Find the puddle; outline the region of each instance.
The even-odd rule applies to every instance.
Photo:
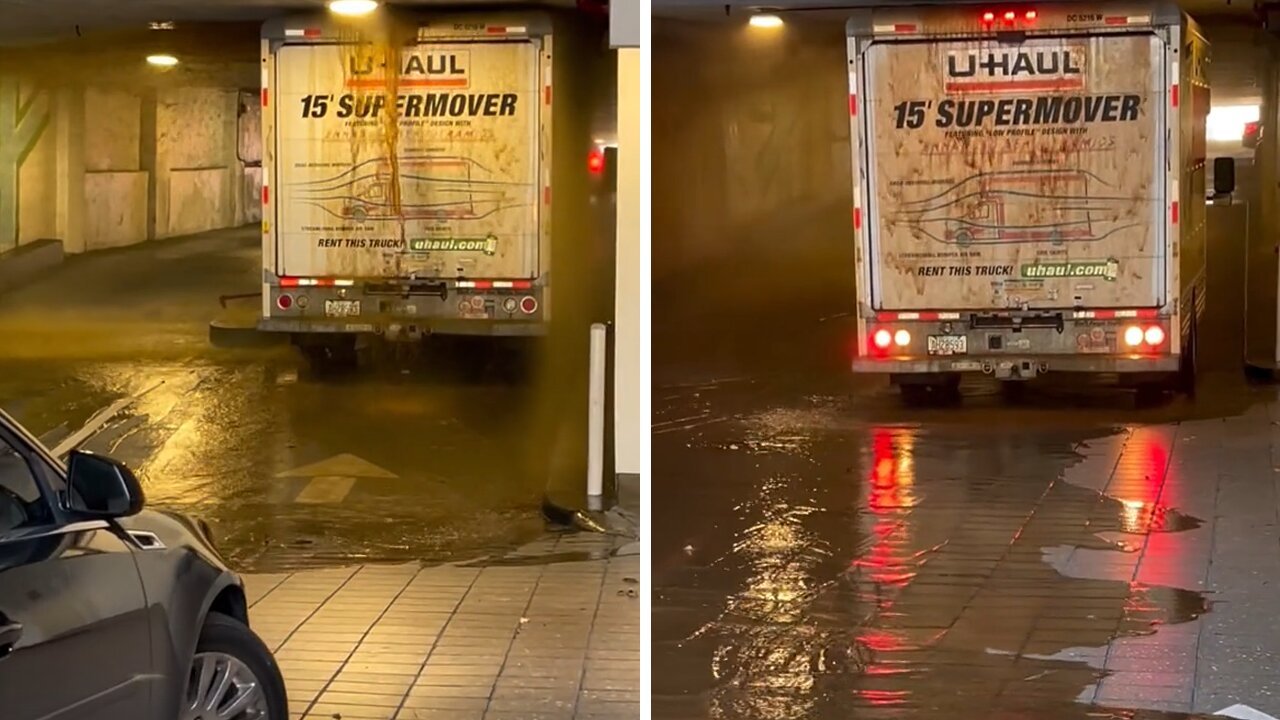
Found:
[[[824,407],[813,411],[769,410],[744,423],[704,427],[655,449],[655,472],[666,476],[655,491],[654,716],[776,719],[874,717],[877,712],[970,714],[981,708],[1020,708],[1037,717],[1117,716],[1112,711],[1075,702],[1097,688],[1109,644],[1119,641],[1153,642],[1164,628],[1188,623],[1209,610],[1202,595],[1187,589],[1134,581],[1134,570],[1149,537],[1196,529],[1202,521],[1160,501],[1166,464],[1121,499],[1062,481],[1063,472],[1082,461],[1079,432],[1004,432],[990,428],[858,427]],[[1105,575],[1085,578],[1059,572],[1056,566],[1084,552],[1105,559]],[[1168,455],[1151,452],[1153,467]]]

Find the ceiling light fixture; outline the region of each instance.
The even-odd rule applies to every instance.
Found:
[[[775,14],[767,13],[753,14],[749,20],[749,25],[758,28],[777,28],[783,26],[783,21],[781,17]]]
[[[346,16],[360,16],[369,14],[378,8],[379,3],[374,0],[331,0],[328,4],[329,10],[336,14]]]

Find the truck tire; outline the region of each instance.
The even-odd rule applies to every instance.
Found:
[[[359,357],[356,346],[356,336],[327,337],[319,341],[311,341],[297,342],[298,347],[307,361],[311,374],[317,376],[339,374],[355,370],[359,364]]]
[[[955,375],[927,381],[905,382],[898,383],[899,391],[902,399],[905,404],[912,407],[922,407],[935,406],[954,403],[960,401],[960,394],[959,390],[960,380],[959,376]]]

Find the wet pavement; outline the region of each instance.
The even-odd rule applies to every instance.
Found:
[[[502,720],[620,720],[639,717],[639,555],[615,538],[598,534],[570,534],[545,537],[510,554],[473,562],[424,567],[418,563],[366,565],[246,576],[252,623],[278,659],[289,693],[291,718]]]
[[[1239,703],[1280,715],[1280,685],[1268,671],[1280,657],[1280,627],[1273,618],[1273,587],[1280,582],[1280,500],[1276,491],[1280,396],[1274,386],[1246,384],[1229,352],[1210,347],[1198,396],[1138,407],[1132,394],[1103,383],[1052,378],[1012,401],[984,381],[966,383],[961,405],[907,409],[882,376],[854,377],[844,369],[851,330],[837,294],[820,303],[804,296],[727,312],[685,297],[677,320],[655,328],[653,579],[654,718],[1139,717],[1205,716]]]
[[[219,350],[209,344],[207,322],[221,314],[218,295],[254,291],[260,240],[252,227],[74,258],[58,271],[6,297],[0,307],[0,405],[52,445],[81,428],[94,414],[119,402],[124,408],[90,437],[84,447],[118,457],[137,470],[152,506],[193,513],[211,523],[221,549],[239,570],[270,571],[374,561],[444,561],[503,552],[540,537],[545,527],[539,508],[548,475],[530,470],[528,432],[531,385],[521,374],[521,357],[481,346],[451,348],[437,342],[427,353],[340,376],[314,376],[289,346]]]

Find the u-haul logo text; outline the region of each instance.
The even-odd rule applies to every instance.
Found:
[[[946,59],[947,92],[1019,92],[1029,90],[1067,90],[1083,88],[1085,67],[1084,52],[1069,48],[1054,48],[1038,50],[989,50],[949,53]]]
[[[404,57],[399,69],[398,86],[405,87],[468,88],[469,84],[470,57],[467,51],[420,51]],[[388,84],[388,79],[383,74],[385,63],[376,63],[371,56],[350,58],[347,69],[349,75],[347,83],[348,87],[382,87]]]

